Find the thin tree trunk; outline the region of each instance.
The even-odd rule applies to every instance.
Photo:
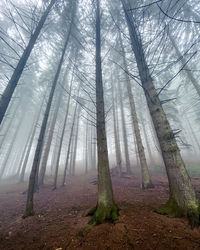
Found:
[[[190,223],[192,227],[199,225],[199,206],[194,189],[192,185],[191,180],[186,170],[185,165],[183,161],[172,129],[171,128],[161,104],[159,97],[157,93],[147,65],[141,41],[138,36],[132,15],[127,9],[126,0],[121,0],[123,7],[129,31],[131,41],[132,49],[135,55],[136,60],[142,85],[145,92],[146,99],[159,142],[165,164],[166,170],[168,176],[170,191],[170,198],[168,202],[164,205],[160,207],[157,211],[162,214],[167,214],[171,216],[176,216],[187,215]]]
[[[76,116],[77,108],[78,103],[76,101],[76,104],[73,118],[71,130],[68,144],[67,156],[66,158],[64,171],[62,185],[63,186],[65,185],[66,177],[66,175],[68,168],[69,159],[71,147],[73,134],[74,130],[74,125]]]
[[[37,115],[36,122],[35,122],[31,137],[30,139],[26,153],[26,155],[22,166],[22,170],[21,170],[19,182],[21,183],[24,182],[25,171],[26,171],[28,161],[31,150],[33,143],[37,127],[37,125],[39,121],[43,106],[45,100],[45,96],[47,95],[44,95],[41,106],[40,105],[40,109]]]
[[[139,127],[137,115],[136,110],[134,97],[133,96],[131,84],[129,76],[127,74],[125,75],[126,79],[126,84],[129,101],[131,113],[131,116],[133,124],[136,142],[139,156],[141,166],[142,178],[142,188],[144,189],[153,187],[149,173],[145,154],[141,136]],[[121,34],[119,34],[121,49],[122,49],[123,61],[123,62],[126,72],[128,72],[127,61],[126,63],[125,53],[121,37]]]
[[[25,66],[29,57],[38,37],[43,26],[50,11],[56,0],[51,0],[51,1],[47,7],[40,20],[33,34],[32,34],[28,44],[21,57],[15,69],[9,82],[0,99],[0,125],[2,121],[15,89],[17,85]]]
[[[123,138],[124,148],[125,158],[126,166],[126,170],[128,174],[131,174],[130,163],[128,148],[127,132],[126,127],[125,116],[124,111],[124,107],[122,99],[123,98],[122,95],[122,91],[121,86],[119,80],[118,82],[118,86],[119,92],[118,90],[119,98],[120,110],[121,114],[122,128]]]
[[[121,176],[122,172],[122,164],[121,149],[120,145],[118,129],[117,125],[116,112],[115,98],[114,91],[113,81],[111,78],[112,88],[112,100],[113,114],[113,118],[114,132],[115,146],[115,150],[116,158],[117,168],[119,176]]]
[[[85,150],[85,174],[89,173],[88,172],[88,129],[89,125],[88,127],[88,122],[87,120],[86,126],[86,130],[85,145],[86,145]]]
[[[58,96],[58,100],[56,97],[55,109],[53,113],[53,118],[50,126],[47,140],[46,145],[44,148],[44,151],[43,158],[42,158],[40,170],[38,183],[39,185],[40,186],[44,184],[44,178],[46,170],[47,163],[49,154],[52,141],[53,137],[53,135],[57,118],[58,114],[58,112],[62,98],[62,93],[64,92],[60,89]]]
[[[79,132],[80,115],[80,111],[78,109],[78,114],[76,127],[75,132],[75,142],[73,154],[72,167],[72,176],[76,175],[75,174],[76,159],[77,151],[78,140]],[[80,109],[80,106],[79,107]]]
[[[63,143],[64,135],[66,127],[68,116],[70,103],[72,87],[73,79],[73,75],[74,71],[72,74],[72,78],[70,86],[69,95],[67,105],[67,109],[65,115],[64,122],[61,134],[61,138],[58,146],[58,151],[56,163],[55,172],[54,182],[53,186],[53,190],[55,190],[57,187],[57,178],[59,166],[59,163],[61,155],[61,151]]]
[[[186,60],[185,59],[182,55],[175,41],[174,40],[174,39],[170,33],[168,35],[171,42],[175,50],[177,55],[181,60],[180,60],[182,64],[182,65],[186,65],[184,67],[185,71],[184,71],[187,75],[189,80],[190,80],[198,95],[200,98],[200,86],[197,81],[194,77],[193,73],[191,71],[186,64]]]
[[[61,57],[58,66],[53,82],[50,93],[45,112],[39,136],[38,143],[36,149],[31,172],[29,182],[27,201],[25,214],[24,216],[26,217],[34,215],[34,206],[33,202],[34,194],[35,187],[37,187],[37,183],[36,176],[38,172],[41,155],[45,132],[51,106],[55,90],[60,73],[62,65],[64,60],[64,56],[66,51],[70,36],[72,25],[72,20],[70,26],[63,49]]]

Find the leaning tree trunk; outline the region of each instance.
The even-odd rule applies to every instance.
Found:
[[[192,227],[199,225],[199,206],[194,189],[192,185],[191,180],[186,170],[185,165],[183,161],[172,129],[171,128],[161,104],[159,97],[152,80],[145,57],[141,41],[136,30],[135,24],[133,18],[131,14],[127,9],[127,0],[121,0],[127,23],[131,42],[132,49],[135,55],[136,60],[142,85],[145,92],[146,99],[159,142],[161,149],[169,181],[170,195],[169,201],[164,205],[160,207],[157,211],[162,214],[167,214],[171,216],[180,216],[187,215],[190,223]]]
[[[32,133],[28,146],[25,157],[22,167],[22,170],[21,170],[19,182],[21,183],[24,182],[25,171],[26,171],[28,160],[30,155],[31,149],[32,148],[35,135],[37,128],[37,127],[40,117],[42,111],[43,105],[45,101],[46,93],[43,98],[42,103],[40,107],[39,111],[37,115],[36,121],[34,125],[34,129],[33,129]]]
[[[9,82],[0,99],[0,125],[2,121],[15,89],[17,85],[25,66],[29,57],[38,37],[43,26],[50,11],[56,0],[51,0],[51,1],[42,16],[33,34],[32,34],[28,44],[21,57],[15,69]]]
[[[133,96],[131,84],[129,76],[128,76],[126,72],[125,78],[126,76],[126,84],[129,102],[130,105],[131,117],[133,124],[134,131],[135,135],[136,142],[139,156],[141,168],[142,178],[142,188],[144,189],[153,187],[149,173],[145,154],[141,136],[139,127],[137,115],[136,110],[134,97]],[[126,60],[125,56],[125,52],[122,41],[121,37],[121,33],[120,32],[119,37],[120,43],[122,51],[123,61],[124,67],[126,71],[127,72],[128,72],[128,69]]]
[[[99,0],[96,0],[96,120],[97,138],[98,160],[98,200],[97,205],[87,214],[93,215],[92,219],[89,223],[95,225],[104,222],[105,220],[109,220],[113,221],[117,219],[118,215],[118,208],[114,201],[112,186],[109,168],[108,154],[107,145],[106,133],[105,122],[104,101],[103,90],[101,58],[101,49],[100,18],[100,7]]]
[[[72,124],[70,135],[68,145],[67,155],[65,163],[64,173],[63,175],[62,186],[66,185],[65,184],[67,171],[68,170],[68,166],[70,154],[70,149],[71,151],[72,145],[71,147],[73,135],[74,129],[75,120],[77,111],[77,107],[78,103],[76,102],[75,110],[74,112]]]
[[[53,137],[53,135],[55,127],[56,121],[58,114],[58,112],[62,98],[62,93],[63,93],[61,89],[58,95],[58,98],[55,98],[56,103],[55,104],[55,109],[53,113],[53,117],[51,122],[47,139],[46,144],[44,148],[44,151],[43,156],[41,161],[41,165],[39,175],[38,185],[40,186],[44,184],[44,178],[46,170],[46,167],[50,150],[51,144]]]
[[[71,96],[72,86],[73,80],[73,76],[72,74],[72,78],[70,86],[69,95],[67,105],[67,109],[65,115],[63,126],[61,134],[61,136],[58,147],[58,151],[56,160],[55,173],[53,188],[54,191],[57,187],[57,178],[59,166],[60,159],[61,155],[61,151],[63,143],[64,136],[66,128],[67,121],[68,117],[70,102]]]
[[[51,106],[55,90],[60,73],[61,69],[64,59],[65,54],[69,40],[70,35],[72,26],[72,22],[71,21],[70,29],[67,35],[65,43],[63,48],[61,57],[58,66],[53,82],[50,93],[45,112],[39,136],[34,158],[31,172],[29,180],[29,184],[28,191],[26,209],[24,217],[25,216],[26,217],[34,215],[34,203],[33,205],[34,192],[36,184],[36,176],[38,172],[41,155],[45,132]]]

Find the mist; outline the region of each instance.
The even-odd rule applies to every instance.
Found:
[[[61,0],[2,0],[0,6],[0,249],[150,249],[196,249],[200,246],[199,235],[200,217],[199,213],[200,171],[200,82],[199,58],[200,6],[198,0],[182,1],[168,0],[164,1],[100,0],[87,1]]]

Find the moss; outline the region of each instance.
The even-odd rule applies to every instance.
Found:
[[[172,139],[174,139],[174,135],[173,131],[169,131],[167,132],[163,135],[163,139],[168,141]]]
[[[26,218],[30,216],[34,216],[35,214],[33,207],[32,206],[28,208],[27,208],[24,216],[22,217],[25,218]]]
[[[119,215],[119,210],[118,206],[114,203],[111,205],[107,206],[101,205],[103,204],[98,204],[87,213],[87,215],[91,215],[92,217],[88,224],[91,225],[96,225],[101,224],[106,221],[109,221],[113,223],[116,221]]]
[[[192,229],[199,226],[200,224],[200,205],[195,203],[194,204],[190,203],[192,204],[189,204],[187,213],[187,217],[189,222],[189,226],[190,225]]]
[[[185,214],[183,210],[183,209],[180,208],[177,203],[173,198],[170,198],[167,203],[162,205],[157,209],[156,210],[157,213],[164,215],[166,215],[172,218],[177,217],[183,217]]]
[[[170,198],[166,204],[160,206],[156,211],[157,213],[161,214],[166,215],[172,218],[179,217],[187,216],[189,223],[192,229],[196,227],[200,226],[200,205],[195,203],[190,203],[185,210],[179,207],[176,201],[172,198]]]

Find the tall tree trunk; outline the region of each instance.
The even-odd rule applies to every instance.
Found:
[[[88,131],[89,127],[88,122],[87,120],[86,126],[86,130],[85,145],[86,145],[85,148],[85,174],[89,173],[88,172]]]
[[[78,138],[79,134],[79,130],[80,116],[80,110],[78,110],[77,114],[78,112],[78,115],[76,124],[75,135],[75,140],[73,153],[72,168],[72,173],[71,173],[73,177],[75,174],[76,158],[77,152]],[[80,105],[79,108],[77,109],[80,109]]]
[[[30,131],[28,137],[27,135],[26,143],[25,143],[23,151],[20,158],[18,169],[16,175],[18,179],[20,175],[20,173],[22,170],[23,163],[25,159],[26,155],[26,154],[30,140],[33,132],[34,126],[34,124],[33,124]]]
[[[70,36],[72,25],[72,20],[70,26],[64,45],[62,52],[62,53],[58,66],[53,82],[50,93],[45,112],[39,136],[34,158],[31,172],[29,180],[29,184],[28,191],[26,209],[24,217],[25,216],[26,217],[34,215],[34,207],[33,200],[35,187],[37,186],[36,180],[36,176],[38,172],[41,155],[45,132],[51,106],[55,90],[60,73],[62,65],[64,60],[64,56],[66,51]]]
[[[115,150],[116,158],[117,168],[119,176],[121,176],[122,170],[122,163],[121,150],[119,136],[117,123],[118,123],[116,115],[116,109],[115,100],[113,79],[111,79],[112,87],[111,86],[112,90],[112,100],[113,114],[113,118],[114,132],[115,146]]]
[[[78,103],[76,102],[75,110],[74,113],[73,117],[71,130],[68,144],[67,156],[66,158],[64,171],[62,185],[63,186],[65,185],[67,170],[68,170],[68,166],[70,154],[70,151],[72,147],[71,147],[73,135],[74,129],[75,120],[77,111],[77,107]]]
[[[59,109],[62,98],[62,94],[63,92],[61,88],[58,95],[58,96],[55,101],[55,109],[53,113],[53,117],[51,122],[48,135],[46,144],[44,148],[44,151],[43,158],[42,158],[40,170],[38,183],[39,185],[40,186],[44,184],[44,178],[46,170],[47,163],[49,154],[54,131]],[[64,84],[64,81],[63,82]]]
[[[125,75],[126,79],[126,84],[128,96],[130,107],[131,113],[131,117],[133,124],[136,142],[139,156],[141,166],[142,178],[142,188],[144,189],[153,187],[149,173],[145,154],[141,136],[139,127],[137,115],[136,110],[134,97],[133,96],[131,84],[129,76],[127,74]],[[125,52],[122,41],[121,36],[121,32],[119,35],[121,48],[122,50],[123,62],[126,72],[128,72],[128,69],[126,60],[125,56]]]
[[[22,170],[21,170],[19,182],[21,183],[24,182],[25,171],[26,171],[28,161],[32,146],[33,146],[33,143],[35,135],[37,128],[38,123],[40,118],[43,106],[45,100],[46,94],[45,94],[43,98],[42,103],[40,107],[39,111],[37,115],[36,122],[35,122],[31,137],[29,141],[28,147],[26,153],[24,161],[22,166]]]
[[[186,170],[185,165],[183,161],[172,129],[171,128],[161,104],[159,97],[157,93],[151,77],[145,57],[141,41],[136,30],[135,24],[132,15],[128,10],[127,5],[127,0],[121,0],[127,23],[129,31],[132,48],[135,55],[136,60],[142,85],[145,92],[146,99],[159,142],[161,149],[168,177],[170,190],[170,198],[168,202],[164,205],[160,207],[157,211],[162,214],[167,214],[171,216],[178,216],[187,215],[190,223],[192,227],[199,225],[199,206],[194,189],[191,182],[190,178]]]
[[[59,163],[61,155],[61,151],[63,143],[64,136],[67,122],[69,110],[71,95],[73,79],[73,75],[72,74],[72,78],[70,86],[68,101],[67,105],[67,109],[65,115],[64,122],[61,134],[61,138],[58,146],[58,151],[56,163],[55,170],[55,174],[53,188],[54,191],[57,187],[57,178],[59,166]]]
[[[15,69],[9,82],[0,99],[0,125],[2,121],[15,89],[17,85],[25,66],[29,57],[38,37],[43,26],[50,11],[56,0],[51,0],[45,11],[42,16],[33,34],[32,34],[28,44],[21,57]]]
[[[91,216],[93,213],[93,217],[89,224],[95,224],[93,225],[99,224],[106,220],[114,221],[118,216],[118,208],[114,201],[112,186],[109,168],[108,154],[105,124],[104,100],[103,91],[101,60],[101,35],[100,28],[101,24],[100,17],[100,7],[99,0],[96,0],[96,118],[97,138],[98,160],[98,200],[97,204],[94,209],[92,209],[89,213]]]
[[[126,166],[126,170],[128,174],[131,174],[130,163],[128,147],[127,133],[126,126],[125,116],[124,111],[124,107],[122,99],[123,98],[122,95],[122,91],[121,86],[119,80],[118,83],[118,88],[119,100],[121,116],[122,126],[123,141],[124,147],[125,158]]]

